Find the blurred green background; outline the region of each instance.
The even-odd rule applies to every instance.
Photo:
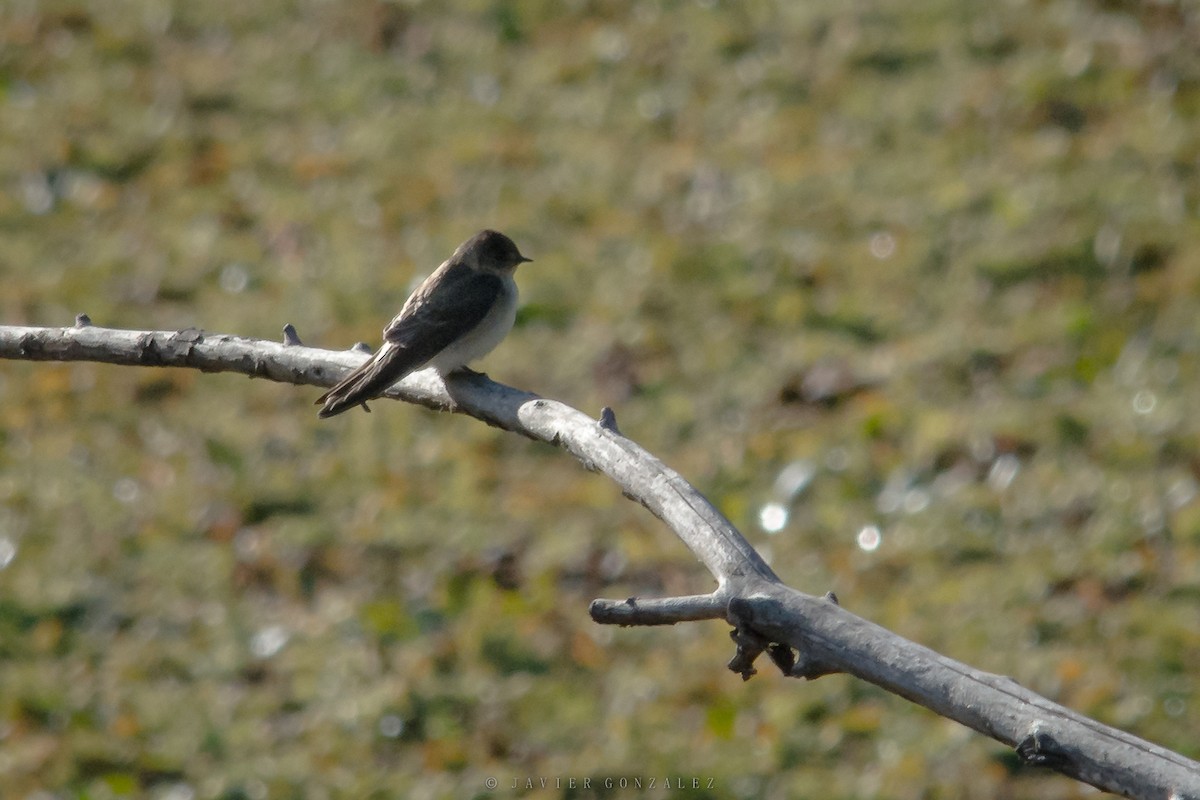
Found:
[[[1195,401],[1200,394],[1200,13],[1193,2],[808,3],[626,2],[163,2],[6,0],[0,7],[0,322],[63,326],[84,311],[100,326],[220,331],[272,339],[291,321],[307,344],[337,349],[377,337],[415,283],[481,226],[505,230],[535,262],[519,271],[524,307],[513,335],[479,366],[497,379],[595,412],[613,405],[623,430],[683,473],[739,525],[785,580],[978,668],[1010,675],[1061,704],[1200,758],[1200,455]],[[1082,798],[1085,786],[1018,765],[1003,746],[844,675],[796,683],[767,670],[746,685],[723,667],[733,648],[717,622],[650,630],[598,628],[585,613],[592,597],[707,592],[712,581],[667,529],[563,453],[464,419],[392,403],[319,423],[312,403],[320,390],[194,372],[0,362],[0,784],[4,798],[634,797],[636,789],[603,791],[604,778],[658,781],[649,797]],[[663,779],[700,779],[701,789],[663,791]]]

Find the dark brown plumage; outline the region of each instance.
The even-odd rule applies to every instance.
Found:
[[[429,366],[444,375],[490,352],[513,326],[518,293],[512,275],[517,265],[529,261],[506,235],[486,229],[466,242],[412,293],[397,316],[383,330],[384,345],[368,360],[315,401],[323,406],[318,416],[326,419],[361,404],[368,411],[366,403],[412,372]]]

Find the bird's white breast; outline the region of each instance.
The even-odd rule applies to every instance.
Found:
[[[442,350],[426,364],[426,368],[431,367],[444,375],[486,355],[499,344],[513,327],[518,303],[518,294],[515,282],[510,275],[503,279],[503,291],[484,318],[475,327]]]

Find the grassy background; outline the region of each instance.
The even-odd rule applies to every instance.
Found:
[[[60,326],[85,311],[101,326],[202,329],[275,339],[290,321],[309,345],[371,343],[416,281],[483,225],[505,230],[535,262],[519,272],[524,305],[517,329],[481,366],[497,379],[594,411],[614,405],[623,430],[679,469],[737,523],[791,585],[817,594],[833,588],[847,607],[908,637],[1194,758],[1200,756],[1200,453],[1197,449],[1200,327],[1200,21],[1194,3],[1002,2],[984,9],[957,3],[497,2],[145,2],[14,1],[0,6],[0,322]],[[5,798],[598,797],[600,792],[526,788],[526,780],[708,778],[689,797],[1081,797],[1083,786],[1017,765],[1001,745],[841,675],[801,684],[766,672],[746,685],[722,668],[732,648],[716,622],[655,631],[597,628],[585,615],[591,597],[707,591],[711,581],[670,533],[561,453],[465,420],[393,404],[318,424],[309,390],[227,376],[95,366],[0,363],[0,780]]]

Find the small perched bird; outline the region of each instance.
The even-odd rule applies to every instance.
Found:
[[[409,373],[431,366],[443,376],[492,351],[514,326],[518,294],[513,275],[517,265],[533,260],[523,256],[510,238],[494,230],[483,230],[463,244],[410,295],[398,315],[383,330],[384,343],[373,356],[315,401],[323,406],[318,417],[327,418],[359,405],[369,412],[366,402],[377,397]]]

